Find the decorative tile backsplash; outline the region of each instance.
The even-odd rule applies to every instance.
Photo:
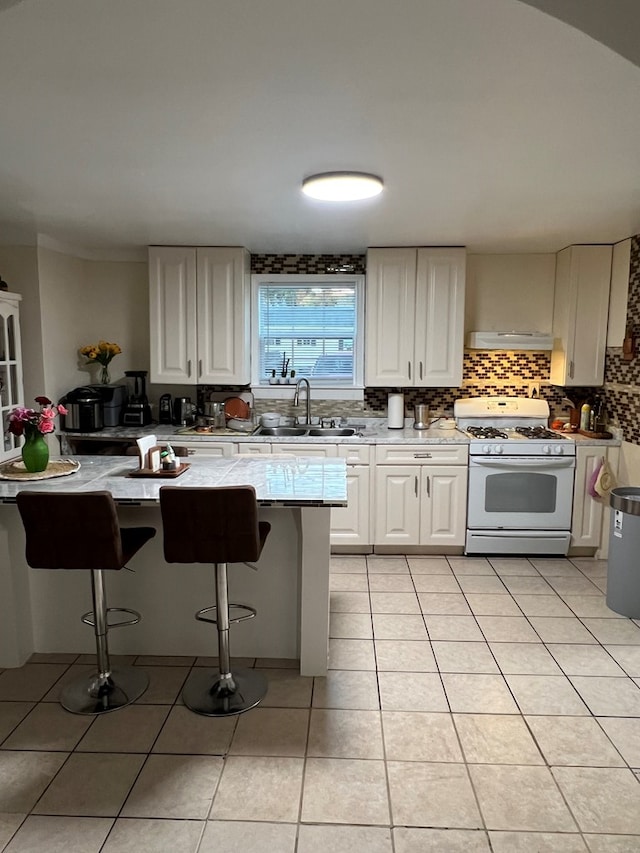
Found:
[[[606,352],[605,375],[605,394],[604,398],[608,416],[622,428],[624,440],[636,444],[640,444],[640,352],[630,361],[622,360],[622,347],[608,347]],[[631,239],[629,284],[626,325],[632,329],[632,333],[638,345],[640,345],[640,234]]]
[[[257,274],[330,274],[337,271],[333,268],[353,267],[351,269],[339,269],[339,271],[359,275],[365,274],[366,266],[366,255],[336,254],[309,255],[303,254],[251,254],[251,272]]]

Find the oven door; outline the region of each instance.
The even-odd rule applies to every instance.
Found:
[[[471,457],[469,464],[468,529],[569,530],[571,525],[575,462],[575,457],[550,458],[546,457]]]

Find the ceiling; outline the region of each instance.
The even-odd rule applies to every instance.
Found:
[[[38,236],[96,253],[126,252],[153,244],[244,245],[254,252],[362,252],[369,245],[466,245],[471,252],[549,252],[578,242],[615,242],[640,231],[640,76],[638,39],[640,2],[625,0],[261,0],[0,0],[0,243],[34,243]],[[377,199],[336,206],[307,199],[299,190],[303,176],[335,169],[353,169],[381,174],[387,188]]]

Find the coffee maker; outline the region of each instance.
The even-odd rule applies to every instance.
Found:
[[[146,394],[146,381],[147,371],[125,371],[125,375],[129,389],[129,395],[127,403],[123,410],[122,423],[124,425],[146,426],[152,422],[151,409]]]

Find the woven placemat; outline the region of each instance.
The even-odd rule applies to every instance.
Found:
[[[26,471],[24,464],[21,460],[15,460],[5,464],[0,467],[0,479],[20,481],[25,481],[42,480],[69,475],[76,472],[80,467],[80,461],[69,459],[57,459],[49,462],[45,471],[35,473]]]

